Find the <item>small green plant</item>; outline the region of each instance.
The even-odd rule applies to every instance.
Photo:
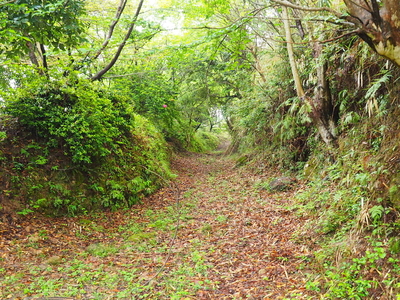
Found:
[[[228,217],[224,215],[221,215],[217,216],[216,220],[221,223],[225,223],[228,219]]]
[[[40,156],[37,157],[35,161],[35,164],[40,165],[45,165],[48,161],[48,159],[40,155]]]
[[[325,265],[326,271],[323,280],[310,280],[307,284],[307,288],[313,291],[319,292],[325,289],[324,299],[364,299],[370,295],[372,290],[379,286],[388,290],[398,287],[399,283],[398,278],[400,269],[397,265],[399,261],[398,258],[388,257],[387,247],[381,242],[377,242],[371,239],[371,249],[365,251],[363,255],[354,258],[350,261],[344,261],[338,267],[327,263]],[[385,273],[384,280],[379,279],[383,272],[383,267],[390,271]],[[371,273],[376,275],[372,278]]]
[[[86,249],[86,251],[92,255],[102,257],[106,257],[110,255],[114,254],[118,252],[118,249],[115,247],[111,245],[107,245],[100,243],[90,244]]]
[[[0,142],[6,139],[7,137],[7,136],[6,132],[2,131],[0,131]]]
[[[400,238],[396,237],[394,237],[390,239],[389,243],[390,251],[395,254],[399,254],[400,252]]]
[[[47,230],[41,230],[38,232],[38,236],[43,239],[48,239],[48,234]]]
[[[385,208],[381,205],[375,205],[369,209],[369,213],[374,224],[378,223],[381,220],[385,212]]]
[[[212,226],[209,224],[204,224],[201,228],[201,232],[204,234],[210,234],[212,231]]]
[[[17,212],[17,214],[26,216],[26,215],[30,214],[34,212],[32,209],[28,208],[24,208],[23,210]]]
[[[154,223],[149,224],[149,227],[152,227],[157,228],[163,230],[168,230],[170,227],[174,222],[174,220],[172,218],[166,217],[162,219],[158,219],[153,222]]]

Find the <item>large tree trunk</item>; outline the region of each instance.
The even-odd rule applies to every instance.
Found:
[[[400,68],[400,0],[343,0],[348,10],[349,15],[345,16],[339,12],[327,7],[306,7],[298,5],[287,0],[269,0],[275,3],[282,5],[282,7],[290,7],[294,9],[311,12],[314,11],[325,11],[356,25],[358,29],[350,33],[356,33],[375,51],[382,56],[392,61]]]
[[[373,0],[344,0],[350,14],[354,23],[358,25],[359,29],[358,33],[361,38],[368,43],[370,47],[374,49],[379,54],[392,61],[400,67],[400,0],[385,0],[381,1]]]
[[[311,102],[312,109],[311,114],[312,119],[316,126],[320,135],[327,145],[336,145],[336,121],[334,117],[334,109],[331,96],[329,84],[326,75],[327,65],[325,61],[321,61],[322,47],[321,43],[315,43],[314,48],[314,55],[317,62],[317,86],[315,91],[314,96]]]
[[[282,6],[283,20],[286,36],[286,41],[289,60],[298,97],[309,104],[311,108],[310,116],[322,139],[328,146],[336,146],[335,127],[335,123],[333,117],[333,109],[328,82],[325,75],[326,71],[326,63],[318,61],[317,64],[317,69],[318,85],[313,98],[308,97],[305,93],[303,87],[298,71],[297,65],[294,56],[293,42],[289,22],[289,17],[286,6]],[[320,60],[320,55],[322,51],[322,45],[317,43],[316,42],[314,49],[316,60]]]

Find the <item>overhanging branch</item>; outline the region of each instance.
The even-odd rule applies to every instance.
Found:
[[[0,7],[4,5],[5,5],[16,2],[16,0],[10,0],[12,1],[8,1],[0,3]]]
[[[101,47],[96,53],[93,57],[92,60],[94,60],[98,58],[102,52],[107,46],[112,37],[115,27],[119,21],[122,14],[125,8],[127,1],[128,0],[121,0],[115,16],[113,21],[110,26],[109,29],[108,33]]]
[[[99,80],[101,79],[103,75],[107,73],[114,65],[117,61],[122,51],[125,46],[127,41],[131,35],[132,32],[137,20],[143,5],[144,1],[145,0],[140,0],[136,12],[128,30],[122,42],[119,46],[114,56],[108,65],[101,70],[97,73],[91,78],[92,81]]]
[[[297,5],[285,0],[270,0],[275,3],[283,6],[288,7],[299,10],[305,11],[309,11],[313,12],[318,11],[325,11],[330,13],[334,15],[339,18],[343,18],[343,15],[339,12],[327,7],[318,7],[320,8],[312,7],[306,7]]]

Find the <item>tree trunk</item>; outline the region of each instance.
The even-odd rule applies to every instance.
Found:
[[[372,49],[382,56],[392,61],[400,67],[400,0],[385,0],[381,1],[373,0],[344,0],[353,22],[359,27],[358,34]]]
[[[336,146],[335,129],[335,123],[333,117],[333,109],[328,82],[325,75],[326,71],[326,64],[323,62],[319,62],[322,49],[322,44],[315,44],[315,58],[317,61],[317,72],[318,84],[313,98],[309,98],[305,94],[299,74],[294,56],[293,42],[290,29],[289,18],[286,6],[282,6],[284,29],[285,27],[286,40],[288,55],[294,81],[298,97],[310,105],[311,109],[310,116],[320,135],[324,142],[329,146]]]
[[[231,142],[225,152],[226,155],[230,155],[238,152],[240,143],[240,135],[238,131],[234,126],[233,122],[229,118],[225,118],[231,138]]]
[[[305,94],[301,81],[298,71],[296,62],[294,56],[293,41],[289,22],[289,18],[287,8],[286,6],[282,6],[283,19],[284,29],[285,29],[286,41],[288,56],[293,78],[295,83],[295,86],[297,94],[300,99],[304,99],[305,95]]]
[[[47,60],[47,56],[46,52],[45,47],[44,45],[40,43],[39,45],[41,54],[43,67],[45,73],[46,72],[47,74],[48,66]]]
[[[29,49],[29,57],[32,64],[38,69],[40,68],[39,62],[36,56],[35,51],[36,49],[34,43],[33,43],[29,41],[26,42]]]
[[[315,93],[313,98],[311,102],[312,109],[311,114],[312,119],[317,127],[319,133],[321,137],[327,145],[336,145],[336,121],[334,117],[334,109],[333,105],[328,81],[326,78],[326,71],[327,69],[326,62],[322,61],[321,62],[322,46],[320,43],[315,43],[314,48],[314,55],[317,62],[317,85]]]

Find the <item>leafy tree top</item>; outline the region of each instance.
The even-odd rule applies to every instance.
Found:
[[[0,46],[0,53],[4,54],[8,57],[15,57],[25,55],[32,51],[31,43],[39,43],[44,45],[53,50],[63,50],[80,44],[83,40],[82,35],[84,31],[85,24],[80,18],[85,12],[83,0],[19,0],[0,5],[0,15],[2,20],[0,24],[0,36],[4,41]]]

